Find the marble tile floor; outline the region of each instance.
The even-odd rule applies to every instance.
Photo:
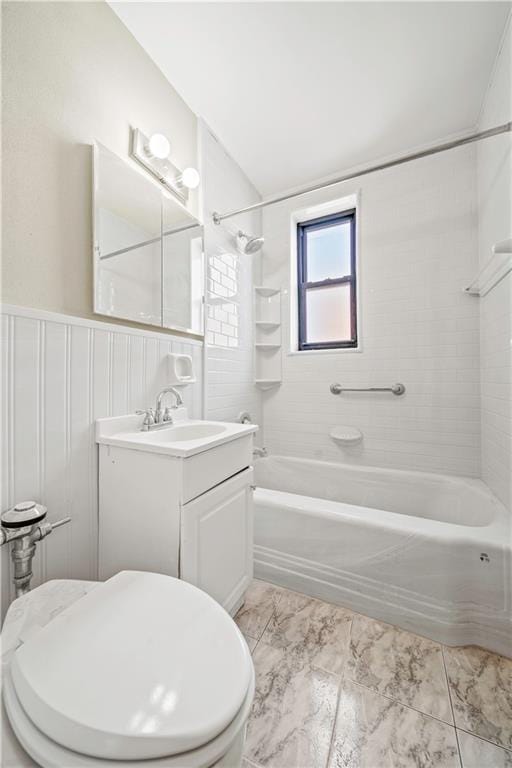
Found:
[[[256,694],[248,728],[243,768],[512,768],[512,661],[475,647],[449,647],[328,603],[260,581],[254,581],[235,619],[250,647],[256,671]]]

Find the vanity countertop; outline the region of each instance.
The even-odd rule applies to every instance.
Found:
[[[193,420],[186,418],[186,409],[176,409],[185,412],[185,415],[178,413],[171,424],[147,431],[141,429],[144,417],[140,415],[131,415],[100,419],[96,423],[96,443],[110,445],[129,449],[170,455],[177,458],[187,458],[210,449],[254,433],[258,430],[258,425],[215,421]]]

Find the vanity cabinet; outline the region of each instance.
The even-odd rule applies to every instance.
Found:
[[[252,469],[247,469],[183,506],[181,518],[181,578],[194,584],[207,592],[223,605],[236,605],[245,591],[252,576],[253,558]]]
[[[232,614],[237,610],[252,579],[253,572],[252,433],[186,458],[110,444],[99,444],[99,577],[103,580],[122,570],[142,570],[163,573],[184,579],[206,591]]]

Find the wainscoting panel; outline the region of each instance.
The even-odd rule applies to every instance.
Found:
[[[198,383],[183,389],[183,396],[191,417],[201,418],[202,388],[202,342],[110,324],[17,307],[2,306],[2,511],[21,500],[33,499],[47,505],[49,521],[71,516],[71,523],[55,531],[39,545],[35,560],[33,586],[53,578],[97,579],[97,528],[98,520],[97,447],[94,439],[96,418],[119,415],[153,404],[157,393],[167,382],[167,353],[174,352],[189,354],[193,357]],[[2,617],[12,597],[8,546],[1,549],[2,569]]]

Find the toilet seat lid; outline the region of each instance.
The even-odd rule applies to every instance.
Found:
[[[245,641],[230,616],[208,595],[187,582],[157,574],[125,571],[114,576],[69,607],[17,649],[12,660],[12,678],[18,699],[33,723],[50,738],[69,749],[98,758],[132,760],[171,756],[202,746],[222,732],[234,719],[246,696],[251,681],[252,663]]]

